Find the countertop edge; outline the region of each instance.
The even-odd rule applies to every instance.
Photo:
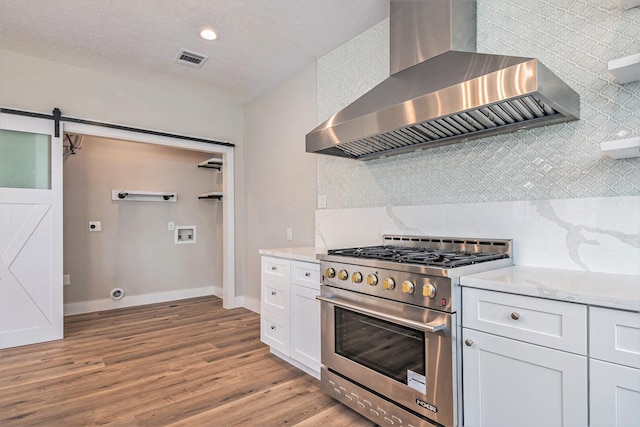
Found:
[[[297,247],[295,248],[283,248],[261,249],[258,251],[260,255],[282,258],[299,261],[314,263],[318,264],[319,260],[316,258],[317,254],[326,252],[322,248],[308,247]]]
[[[622,275],[581,271],[550,269],[539,267],[513,266],[460,277],[460,285],[464,287],[470,287],[513,294],[615,309],[640,312],[640,276]]]

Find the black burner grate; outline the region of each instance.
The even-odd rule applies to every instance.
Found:
[[[329,250],[327,255],[334,255],[370,259],[383,260],[392,262],[416,264],[449,268],[473,264],[510,257],[504,253],[472,252],[454,250],[432,249],[416,247],[392,246],[372,246],[370,247],[363,247]]]

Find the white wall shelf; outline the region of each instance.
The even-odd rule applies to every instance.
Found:
[[[222,170],[222,166],[223,162],[221,158],[213,157],[198,164],[198,167],[217,169],[220,173]],[[198,197],[200,199],[213,199],[221,201],[223,196],[222,192],[218,192],[214,191],[215,192],[210,192],[199,194]]]
[[[169,191],[158,192],[142,191],[134,190],[114,189],[112,192],[112,200],[117,201],[141,201],[164,202],[177,202],[178,193]]]
[[[609,71],[614,75],[617,82],[621,84],[632,82],[640,80],[640,53],[609,61],[608,66]]]
[[[201,199],[216,199],[220,201],[222,200],[223,194],[222,192],[210,192],[206,193],[203,193],[198,195],[198,198]]]
[[[213,158],[206,160],[198,164],[198,167],[207,168],[218,169],[216,170],[221,171],[222,165],[223,164],[222,159],[218,158]]]
[[[640,137],[631,138],[620,140],[608,141],[601,143],[601,151],[610,157],[616,159],[620,159],[636,157],[640,157]]]

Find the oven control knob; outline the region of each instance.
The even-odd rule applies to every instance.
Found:
[[[423,286],[423,292],[422,292],[424,297],[433,298],[436,294],[436,290],[435,286],[429,283]]]
[[[325,271],[325,276],[328,278],[334,278],[336,273],[334,272],[336,271],[332,268],[327,268]]]
[[[402,283],[402,292],[406,294],[413,294],[415,290],[415,286],[411,281],[407,280]]]
[[[338,272],[338,278],[343,281],[348,279],[349,275],[347,271],[343,269]]]
[[[383,289],[388,290],[393,290],[395,287],[395,283],[394,279],[389,277],[390,278],[385,278],[383,281]]]
[[[367,284],[372,286],[376,286],[378,282],[378,279],[376,275],[372,273],[367,276]]]
[[[356,272],[352,274],[352,282],[356,283],[360,283],[364,280],[363,279],[362,273],[358,272]]]

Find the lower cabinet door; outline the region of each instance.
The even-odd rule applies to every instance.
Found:
[[[320,320],[321,316],[320,311],[320,302],[314,298],[320,291],[296,285],[291,285],[291,351],[290,356],[315,371],[320,372]]]
[[[586,357],[463,328],[463,382],[464,426],[469,427],[521,427],[586,426],[588,413],[587,386],[587,361]]]
[[[287,320],[270,313],[261,313],[261,328],[260,333],[261,341],[272,348],[289,357],[289,347],[290,343],[289,338],[289,324]]]
[[[591,426],[598,427],[635,427],[640,426],[640,369],[633,368],[592,359],[590,359],[590,416]]]

